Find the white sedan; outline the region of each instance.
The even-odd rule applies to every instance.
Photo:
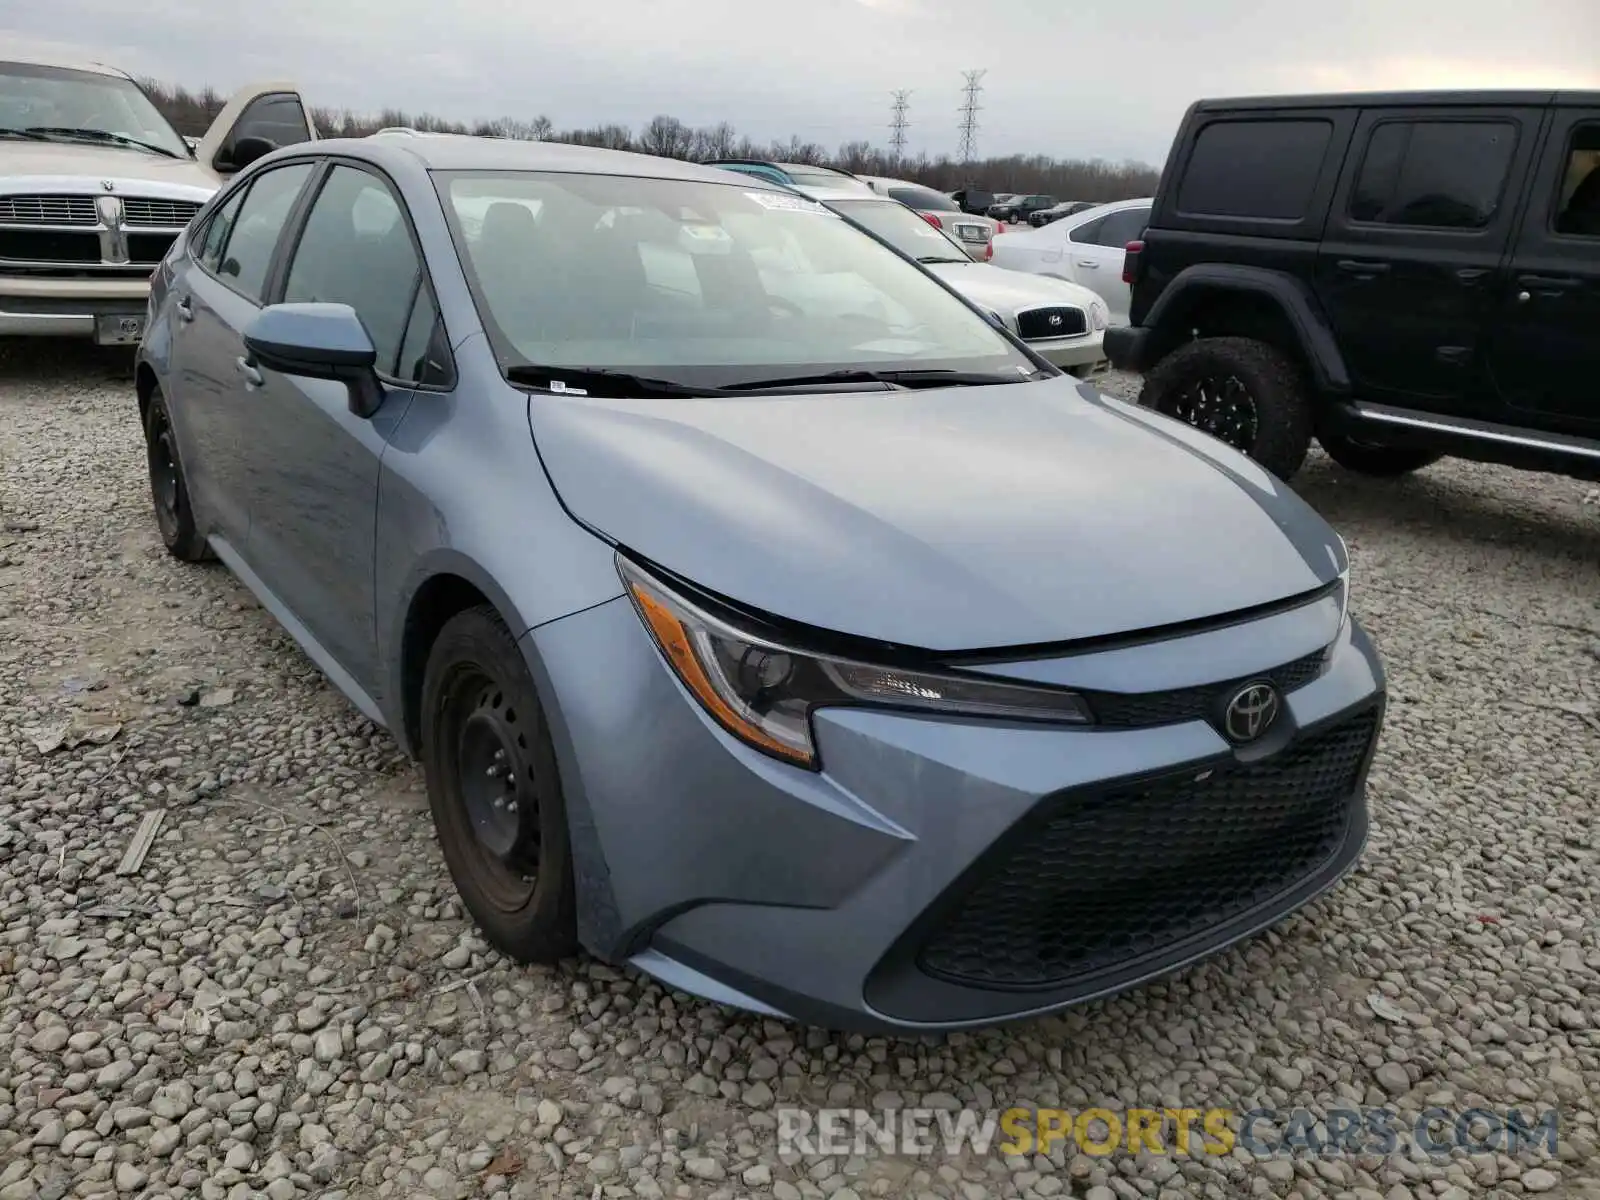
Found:
[[[1147,198],[1120,201],[1084,210],[1042,227],[995,237],[991,261],[995,266],[1075,283],[1097,293],[1110,309],[1112,324],[1125,325],[1129,320],[1130,287],[1121,280],[1126,243],[1140,239],[1148,222],[1153,201]]]
[[[835,189],[794,187],[798,191],[861,226],[908,257],[915,259],[973,304],[983,309],[1046,360],[1082,378],[1104,365],[1103,335],[1109,320],[1108,308],[1093,292],[1063,280],[1029,277],[972,260],[959,243],[907,206],[889,197]]]

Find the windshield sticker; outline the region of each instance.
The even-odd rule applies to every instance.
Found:
[[[835,217],[837,216],[818,202],[802,197],[790,194],[769,192],[748,193],[744,194],[769,210],[800,212]]]

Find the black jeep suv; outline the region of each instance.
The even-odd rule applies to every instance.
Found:
[[[1486,92],[1324,96],[1199,102],[1188,111],[1166,164],[1145,235],[1127,248],[1123,277],[1132,285],[1131,326],[1106,332],[1105,348],[1114,366],[1146,374],[1140,402],[1229,441],[1285,480],[1299,468],[1314,436],[1337,462],[1356,471],[1393,476],[1450,455],[1600,479],[1600,92]]]

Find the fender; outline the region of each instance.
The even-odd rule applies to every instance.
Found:
[[[497,580],[495,574],[471,556],[453,547],[439,547],[414,561],[391,601],[378,612],[379,655],[383,673],[383,691],[377,698],[393,735],[407,754],[415,756],[420,748],[413,744],[406,708],[404,646],[407,623],[419,593],[427,583],[443,576],[454,576],[471,585],[497,610],[514,639],[528,646],[525,635],[532,629],[552,618],[546,613],[526,613],[512,600],[511,595]],[[555,698],[540,687],[540,699],[549,711],[555,704]],[[620,581],[614,590],[616,595],[622,594]]]
[[[1165,287],[1137,327],[1107,332],[1106,349],[1117,367],[1128,370],[1147,371],[1185,336],[1177,315],[1192,298],[1195,289],[1252,294],[1269,299],[1290,321],[1311,369],[1317,392],[1345,396],[1352,392],[1349,373],[1331,328],[1313,292],[1303,281],[1287,273],[1252,266],[1221,263],[1202,263],[1186,267]]]

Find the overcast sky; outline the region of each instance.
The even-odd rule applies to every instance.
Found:
[[[559,128],[615,122],[638,127],[660,112],[700,125],[725,120],[761,140],[796,134],[831,148],[856,138],[886,144],[892,89],[912,88],[908,149],[936,154],[955,151],[963,70],[984,69],[979,155],[1020,152],[1161,162],[1185,105],[1204,95],[1443,86],[1600,87],[1600,0],[1026,0],[370,0],[51,0],[0,5],[0,51],[90,57],[187,85],[227,88],[258,79],[294,79],[316,104],[371,110],[394,105],[458,119],[547,114]]]

